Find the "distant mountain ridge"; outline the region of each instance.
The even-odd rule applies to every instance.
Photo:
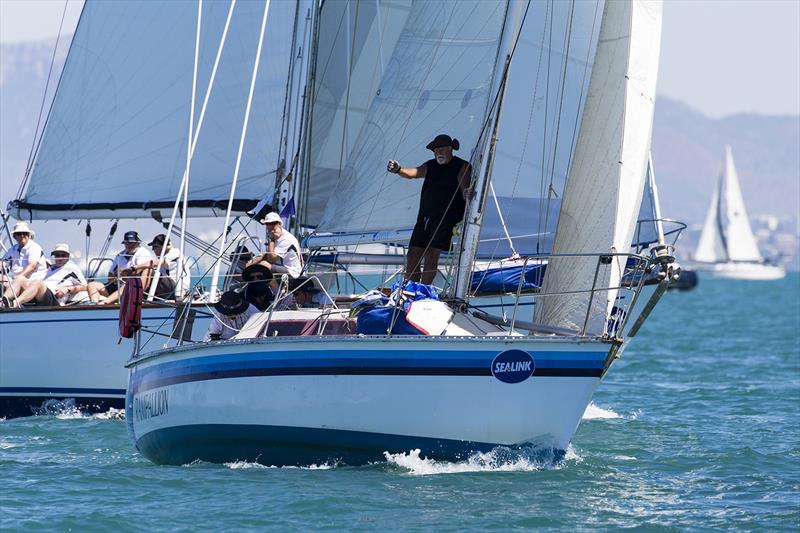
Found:
[[[653,138],[653,157],[665,217],[679,219],[692,224],[701,224],[712,193],[714,183],[722,169],[725,144],[732,146],[749,214],[773,214],[785,220],[797,220],[800,209],[800,116],[767,116],[751,114],[740,114],[718,119],[710,118],[680,102],[659,96],[656,105]],[[14,197],[23,174],[31,144],[55,40],[0,46],[0,170],[0,201],[3,207]],[[65,35],[59,44],[50,91],[55,87],[71,37]]]
[[[772,214],[784,220],[796,222],[800,212],[800,116],[769,116],[753,114],[738,114],[718,119],[710,118],[680,102],[659,96],[656,104],[652,148],[654,163],[664,216],[682,220],[692,224],[701,224],[711,199],[714,185],[723,169],[725,144],[731,146],[749,215]]]

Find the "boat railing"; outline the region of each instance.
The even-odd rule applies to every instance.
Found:
[[[658,237],[654,235],[643,235],[644,228],[653,226],[654,225],[660,227],[666,244],[675,246],[682,232],[687,228],[687,224],[677,220],[665,218],[659,218],[657,219],[641,219],[637,221],[634,242],[634,246],[638,253],[646,250],[649,246],[658,242]]]
[[[589,325],[593,315],[593,306],[600,294],[613,295],[613,303],[611,311],[604,315],[605,324],[603,333],[611,338],[622,331],[645,283],[653,272],[653,279],[663,279],[667,271],[659,278],[653,269],[657,264],[671,262],[673,257],[671,245],[667,245],[667,253],[653,253],[649,256],[635,253],[590,253],[538,254],[521,257],[522,263],[519,281],[515,292],[507,294],[513,298],[513,306],[510,320],[503,324],[510,328],[510,332],[514,332],[518,322],[518,312],[522,298],[532,298],[534,306],[546,298],[570,298],[574,300],[573,307],[581,308],[581,295],[586,300],[584,310],[581,314],[581,321],[571,327],[553,324],[542,324],[526,323],[525,329],[564,335],[587,336]],[[593,267],[593,273],[590,285],[570,290],[549,290],[546,284],[541,284],[537,291],[524,291],[525,274],[529,265],[540,264],[552,265],[557,260],[571,261],[575,268]],[[617,269],[618,282],[605,284],[603,280],[608,278],[603,273],[613,268]]]

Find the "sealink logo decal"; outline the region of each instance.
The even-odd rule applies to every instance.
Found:
[[[508,350],[500,353],[493,359],[491,368],[493,376],[502,382],[511,384],[523,382],[532,375],[535,369],[535,362],[533,356],[526,351],[516,350]]]

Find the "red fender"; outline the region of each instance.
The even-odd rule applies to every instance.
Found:
[[[143,286],[140,277],[132,277],[125,282],[125,287],[120,298],[119,321],[119,331],[121,336],[127,338],[132,338],[141,326],[141,316],[143,297]]]

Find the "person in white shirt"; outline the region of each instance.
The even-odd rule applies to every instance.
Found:
[[[251,264],[262,264],[271,270],[273,274],[287,274],[292,278],[298,278],[302,273],[303,265],[299,242],[293,235],[282,227],[282,223],[279,213],[272,212],[267,214],[261,222],[266,228],[269,240],[267,247],[267,252],[254,258]]]
[[[191,278],[187,261],[182,258],[180,250],[171,246],[171,242],[167,240],[163,260],[159,268],[160,272],[155,295],[164,299],[183,299],[191,285]],[[163,233],[155,236],[148,245],[152,248],[155,259],[151,264],[153,269],[164,249],[166,237]],[[141,271],[146,267],[136,267],[136,271]]]
[[[20,295],[27,287],[30,282],[44,278],[47,268],[47,262],[41,247],[33,239],[33,232],[26,222],[17,222],[13,228],[12,235],[17,242],[5,253],[0,261],[2,272],[0,272],[0,286],[2,286],[3,303],[6,307],[13,305],[16,295]]]
[[[125,278],[133,276],[138,272],[142,280],[143,287],[147,290],[150,278],[151,269],[135,269],[142,265],[150,265],[153,258],[151,253],[141,246],[141,240],[136,231],[129,231],[124,234],[122,243],[125,248],[117,254],[113,261],[108,274],[108,284],[93,281],[88,283],[88,291],[91,301],[100,304],[110,304],[115,303],[119,300],[120,292],[123,288],[123,282]]]
[[[51,253],[53,263],[42,280],[32,280],[27,287],[17,298],[18,304],[22,305],[34,301],[39,306],[62,306],[74,301],[79,301],[82,297],[86,297],[86,279],[76,264],[70,260],[71,254],[67,243],[58,243]]]
[[[219,301],[214,304],[214,318],[211,322],[204,337],[204,341],[208,341],[227,340],[235,336],[244,326],[252,315],[259,313],[258,309],[248,302],[238,293],[234,291],[228,291],[223,293]]]

